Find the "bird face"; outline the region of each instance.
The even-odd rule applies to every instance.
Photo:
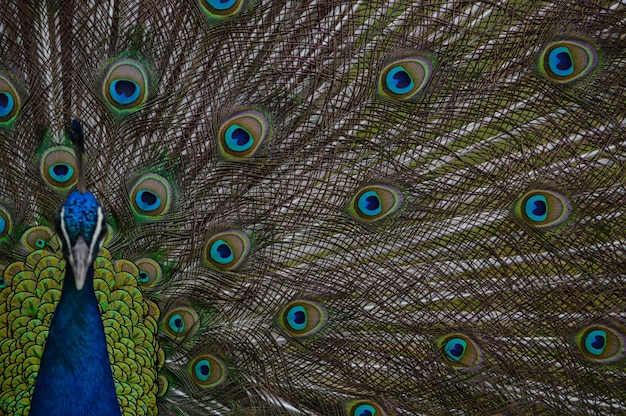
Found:
[[[68,197],[59,212],[57,224],[57,231],[61,237],[64,254],[74,274],[76,288],[81,291],[84,285],[87,273],[102,245],[106,232],[106,219],[99,203],[91,193],[87,192],[74,191]]]

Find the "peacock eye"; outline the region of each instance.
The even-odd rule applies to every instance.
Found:
[[[192,336],[197,331],[199,324],[199,317],[195,310],[189,307],[176,307],[171,310],[163,317],[161,326],[165,334],[172,339],[176,340],[179,339],[184,339]]]
[[[218,141],[219,149],[223,157],[227,159],[241,160],[249,158],[253,156],[259,148],[267,136],[269,128],[269,123],[266,117],[262,114],[256,111],[244,111],[230,118],[221,124],[218,133]]]
[[[7,210],[1,206],[0,207],[0,241],[1,241],[10,234],[12,222],[11,224],[11,218]]]
[[[471,371],[479,367],[482,363],[482,351],[478,345],[470,338],[463,334],[456,333],[447,335],[437,340],[438,347],[441,352],[444,362],[453,369],[463,372],[467,371]]]
[[[48,169],[49,176],[56,181],[61,183],[65,183],[69,181],[74,175],[74,169],[71,165],[63,163],[56,163]]]
[[[426,85],[432,75],[433,67],[433,62],[428,58],[424,56],[415,56],[400,59],[392,62],[385,66],[381,72],[378,83],[378,91],[384,97],[400,100],[409,100],[415,97]]]
[[[149,277],[148,273],[144,271],[140,271],[137,278],[140,283],[145,283],[149,281]]]
[[[354,400],[346,403],[346,414],[350,416],[386,416],[387,412],[377,403],[371,400]]]
[[[582,78],[590,74],[597,66],[599,60],[596,48],[589,44],[578,40],[563,40],[550,43],[542,50],[539,60],[539,71],[548,79],[557,83],[569,83]]]
[[[243,4],[243,0],[198,0],[203,10],[207,13],[209,17],[219,18],[223,18],[232,16],[236,14],[240,11]]]
[[[392,215],[398,211],[402,205],[403,201],[402,193],[397,189],[393,187],[384,185],[371,185],[360,189],[349,203],[348,210],[355,218],[370,223],[379,221]]]
[[[163,278],[163,274],[161,266],[154,260],[149,258],[142,258],[135,261],[135,263],[139,270],[138,280],[143,290],[144,289],[153,288],[159,284]]]
[[[36,226],[29,229],[23,234],[21,239],[21,243],[24,248],[30,252],[36,250],[44,248],[53,237],[53,233],[51,229],[47,227],[43,226]]]
[[[571,213],[571,205],[567,197],[559,193],[548,190],[533,190],[523,195],[518,201],[513,210],[519,218],[527,224],[536,228],[543,228],[555,226],[566,221]]]
[[[107,225],[108,225],[103,213],[102,212],[101,208],[99,208],[99,212],[103,215],[102,220],[100,224],[100,230],[97,236],[95,236],[97,239],[98,248],[98,252],[103,249],[102,248],[107,238],[109,230],[108,231]]]
[[[189,365],[190,373],[192,381],[199,387],[210,388],[218,386],[222,384],[226,381],[228,373],[225,363],[220,359],[212,355],[207,354],[203,354],[194,358]]]
[[[21,101],[20,97],[15,86],[8,77],[0,73],[0,126],[9,126],[15,119],[21,108]]]
[[[620,360],[626,352],[625,348],[625,339],[624,335],[614,329],[604,325],[592,325],[580,331],[576,338],[578,347],[584,357],[591,361],[604,364],[614,362]]]
[[[63,146],[59,146],[48,149],[44,152],[41,158],[40,165],[40,172],[45,182],[51,187],[58,190],[67,190],[77,182],[77,163],[74,152],[71,148]]]
[[[460,338],[453,338],[445,342],[443,349],[445,357],[449,360],[454,362],[458,362],[464,357],[467,346],[467,342]]]
[[[290,335],[294,337],[304,337],[314,334],[323,328],[327,320],[327,312],[323,305],[317,302],[302,299],[304,300],[296,300],[291,302],[279,313],[278,320],[279,325]]]
[[[111,107],[119,112],[125,112],[135,110],[146,102],[148,94],[148,75],[144,66],[136,60],[130,59],[120,59],[109,66],[104,76],[102,93],[108,103]]]
[[[206,264],[220,270],[233,270],[240,266],[245,260],[251,249],[251,243],[249,238],[244,232],[237,230],[232,230],[218,233],[211,236],[205,245],[203,258]]]
[[[130,193],[131,205],[136,215],[145,218],[157,218],[167,214],[170,208],[172,196],[172,189],[170,183],[164,178],[156,174],[145,174],[137,180]]]

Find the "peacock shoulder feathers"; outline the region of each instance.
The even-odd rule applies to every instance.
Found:
[[[168,0],[155,4],[133,0],[87,1],[7,1],[0,14],[0,414],[24,415],[69,402],[80,414],[169,415],[565,415],[626,414],[626,149],[626,5],[619,1],[364,1]],[[62,346],[76,345],[99,348],[98,359]],[[106,375],[101,391],[93,384],[93,373]],[[46,388],[68,379],[75,388]],[[74,203],[73,198],[88,194],[95,202]],[[91,393],[107,393],[107,399],[84,400]],[[77,277],[87,276],[82,290]]]
[[[22,414],[29,404],[51,319],[60,297],[65,266],[56,239],[47,228],[39,227],[38,231],[47,234],[50,238],[46,243],[46,248],[33,250],[24,262],[11,263],[11,268],[4,270],[4,288],[1,297],[4,302],[2,312],[2,359],[4,371],[0,378],[3,386],[2,397],[3,409],[9,414]],[[114,262],[105,248],[95,262],[95,278],[93,283],[98,301],[102,308],[102,319],[112,361],[111,365],[117,386],[118,397],[123,397],[121,405],[128,410],[127,414],[150,414],[149,410],[154,412],[158,388],[156,370],[159,364],[159,348],[156,341],[158,309],[144,300],[137,283],[138,269],[134,263],[122,260]]]

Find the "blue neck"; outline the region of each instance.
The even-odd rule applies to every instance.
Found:
[[[117,399],[107,350],[103,324],[93,286],[94,269],[92,265],[88,272],[84,287],[80,292],[76,289],[71,267],[67,267],[61,298],[54,313],[35,386],[30,412],[30,416],[73,415],[111,416],[120,415],[120,409]]]

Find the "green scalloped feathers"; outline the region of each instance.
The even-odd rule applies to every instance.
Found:
[[[26,232],[22,239],[24,246],[31,251],[24,261],[11,263],[4,268],[4,287],[0,293],[0,362],[3,370],[0,374],[0,383],[3,387],[0,397],[1,408],[13,415],[27,415],[42,353],[52,315],[60,298],[65,266],[57,237],[46,227],[34,227]],[[156,304],[144,298],[139,287],[137,277],[140,272],[135,264],[127,260],[113,261],[109,252],[104,248],[95,261],[95,275],[94,286],[102,314],[111,364],[120,405],[125,415],[145,415],[156,414],[158,388],[157,379],[159,369],[164,365],[164,358],[156,338],[158,328],[159,310]],[[13,388],[6,388],[8,382]]]

